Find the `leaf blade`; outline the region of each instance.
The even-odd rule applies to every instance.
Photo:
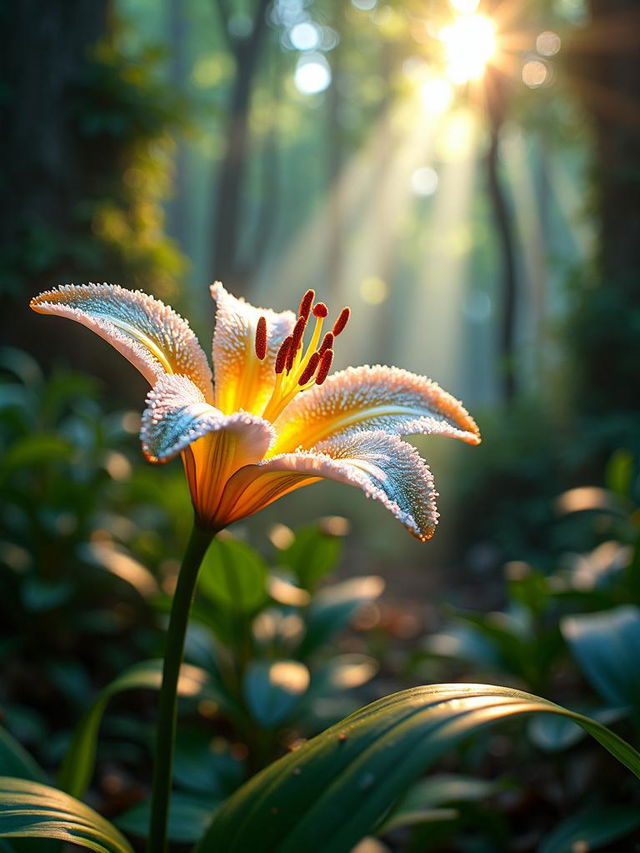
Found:
[[[640,754],[601,724],[545,700],[520,691],[488,685],[443,684],[409,689],[372,703],[278,761],[238,790],[220,809],[197,849],[201,853],[221,849],[234,853],[257,846],[265,853],[290,853],[303,849],[308,853],[330,849],[335,853],[350,850],[375,824],[378,818],[437,757],[463,738],[482,727],[514,715],[540,713],[559,714],[575,720],[640,778]]]
[[[2,776],[0,780],[0,837],[9,838],[23,837],[40,838],[51,838],[72,843],[100,853],[133,853],[131,846],[115,827],[89,807],[59,790],[34,781]]]

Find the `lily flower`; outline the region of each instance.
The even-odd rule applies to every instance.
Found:
[[[350,318],[346,307],[325,333],[328,310],[311,289],[304,295],[297,314],[257,308],[227,292],[220,282],[210,288],[217,305],[213,350],[214,384],[207,358],[186,321],[162,302],[141,292],[107,284],[68,285],[45,292],[30,301],[35,312],[68,317],[93,330],[126,357],[151,384],[141,426],[142,451],[149,462],[164,463],[181,453],[198,525],[214,532],[254,513],[292,491],[327,477],[360,488],[367,496],[381,502],[422,542],[432,537],[437,522],[436,495],[432,474],[417,450],[400,437],[415,434],[446,435],[474,445],[480,442],[478,427],[461,403],[431,380],[394,367],[362,366],[329,374],[336,341]]]

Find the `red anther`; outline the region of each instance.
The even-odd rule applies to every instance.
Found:
[[[333,348],[334,336],[332,332],[325,333],[325,335],[318,351],[319,355],[323,354],[325,350]]]
[[[292,337],[288,336],[281,345],[276,357],[275,366],[275,373],[278,374],[283,373],[291,345]]]
[[[320,302],[315,305],[313,309],[313,313],[316,318],[326,318],[328,314],[328,308],[324,303]]]
[[[316,385],[322,385],[326,379],[332,364],[334,353],[332,349],[328,349],[322,354],[316,377]]]
[[[307,321],[303,316],[299,317],[293,330],[291,343],[287,361],[287,369],[290,370],[297,352],[300,347]]]
[[[266,357],[267,347],[267,325],[265,316],[260,316],[257,324],[255,340],[255,349],[258,359],[262,360]]]
[[[343,308],[334,325],[332,331],[336,337],[343,331],[349,320],[351,311],[349,307]]]
[[[303,318],[308,319],[311,309],[311,307],[315,298],[315,293],[313,289],[309,289],[305,294],[301,300],[298,313],[300,317],[305,317]]]
[[[318,352],[316,352],[311,355],[305,368],[298,381],[299,386],[304,386],[312,377],[320,361],[320,356]]]

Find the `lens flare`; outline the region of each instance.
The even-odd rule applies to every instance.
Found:
[[[443,28],[440,33],[440,38],[444,45],[448,79],[455,83],[460,84],[480,79],[484,72],[486,66],[496,51],[496,35],[494,23],[486,16],[475,14],[460,17],[451,24]]]

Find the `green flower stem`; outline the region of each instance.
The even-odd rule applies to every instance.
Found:
[[[172,783],[172,770],[176,728],[177,685],[182,661],[188,618],[199,569],[206,552],[215,534],[213,531],[200,528],[195,524],[190,537],[177,580],[166,639],[162,684],[160,692],[151,805],[150,828],[147,849],[149,853],[162,853],[167,850],[167,834],[168,812]]]

